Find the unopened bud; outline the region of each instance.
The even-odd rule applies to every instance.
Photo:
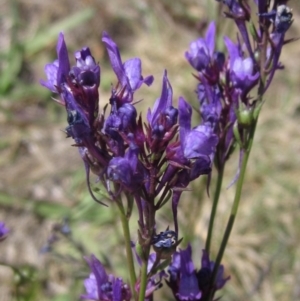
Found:
[[[249,127],[253,124],[254,118],[253,113],[253,109],[251,108],[242,108],[237,111],[237,118],[239,126],[244,127]]]

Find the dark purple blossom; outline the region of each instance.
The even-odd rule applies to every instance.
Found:
[[[132,104],[128,103],[123,103],[118,109],[113,106],[110,114],[106,120],[104,126],[104,133],[110,136],[110,138],[121,144],[120,146],[124,144],[121,135],[122,134],[134,133],[136,129],[137,125],[136,119],[137,115],[136,108]],[[122,154],[124,150],[119,150],[116,154]]]
[[[68,84],[75,99],[77,104],[81,107],[87,117],[89,121],[91,128],[98,114],[98,107],[99,95],[98,90],[100,83],[100,67],[95,61],[88,47],[86,47],[79,51],[75,52],[76,66],[73,66],[69,74],[70,79]]]
[[[94,85],[98,87],[99,87],[100,83],[100,65],[96,64],[95,60],[92,55],[90,50],[87,46],[81,50],[75,52],[76,66],[73,66],[71,70],[71,74],[78,84],[85,86],[89,86],[91,87]]]
[[[6,237],[9,232],[9,230],[6,226],[4,222],[0,222],[0,241],[5,239]]]
[[[211,292],[214,294],[216,290],[221,289],[229,279],[231,277],[224,278],[224,268],[221,264],[219,268],[215,284],[211,287],[210,283],[210,279],[214,265],[214,262],[210,261],[207,252],[203,250],[201,269],[197,271],[194,266],[192,259],[192,250],[190,245],[185,249],[174,253],[172,262],[168,268],[169,278],[167,282],[177,300],[186,300],[193,301],[205,299]]]
[[[58,59],[51,63],[46,65],[45,70],[47,81],[41,80],[41,84],[53,92],[59,93],[61,97],[60,103],[66,106],[67,112],[74,110],[78,111],[81,110],[81,115],[85,115],[91,127],[98,112],[98,99],[99,101],[98,89],[100,82],[100,68],[98,64],[96,64],[88,47],[86,47],[75,53],[76,66],[70,67],[68,53],[63,34],[60,32],[57,45],[57,53]]]
[[[122,188],[126,190],[131,192],[136,191],[141,188],[141,187],[147,180],[147,173],[138,158],[139,150],[137,146],[132,143],[129,148],[123,157],[113,157],[110,161],[108,165],[107,172],[108,179],[116,183],[120,184]]]
[[[130,132],[134,132],[136,125],[137,112],[135,107],[131,104],[130,103],[126,103],[119,107],[118,112],[119,117],[121,120],[121,128],[120,130],[126,133]]]
[[[160,116],[166,112],[166,110],[172,107],[172,103],[173,91],[167,76],[167,71],[165,70],[162,83],[162,90],[160,98],[158,98],[154,104],[152,111],[149,107],[147,117],[148,122],[151,126],[153,128],[158,121]],[[176,124],[176,119],[175,122]]]
[[[131,298],[131,293],[129,288],[127,284],[125,284],[121,278],[117,278],[112,275],[108,275],[100,261],[92,254],[91,258],[86,258],[91,270],[89,278],[85,279],[84,284],[87,293],[81,296],[82,299],[86,299],[98,301],[129,301]]]
[[[106,46],[111,64],[112,67],[116,75],[121,86],[120,91],[120,97],[118,100],[118,106],[123,103],[132,101],[134,92],[144,83],[149,86],[153,83],[153,76],[148,76],[144,79],[142,75],[141,64],[141,60],[138,58],[134,58],[130,59],[123,63],[121,59],[120,53],[118,48],[116,44],[106,32],[103,32],[102,40]]]
[[[173,93],[171,85],[167,77],[167,72],[165,71],[163,76],[161,96],[155,102],[152,110],[148,108],[147,119],[149,125],[148,130],[148,142],[152,151],[155,152],[160,152],[164,150],[166,146],[171,140],[177,132],[177,128],[178,110],[173,107],[172,101]]]
[[[210,261],[209,255],[206,250],[201,251],[203,252],[201,263],[201,269],[197,272],[197,276],[199,287],[204,294],[206,295],[211,292],[209,291],[211,290],[215,291],[221,289],[226,283],[230,278],[230,276],[224,278],[224,266],[222,265],[219,266],[215,282],[211,288],[210,283],[210,278],[212,274],[214,266],[215,265],[213,261]]]

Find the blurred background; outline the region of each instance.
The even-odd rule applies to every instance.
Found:
[[[181,94],[196,107],[197,101],[194,92],[196,81],[192,75],[193,71],[183,56],[191,41],[204,34],[208,24],[213,19],[217,19],[220,37],[217,44],[222,51],[222,35],[237,35],[233,24],[221,15],[222,7],[211,0],[183,0],[179,1],[159,0],[44,0],[0,0],[0,221],[4,221],[11,231],[7,239],[0,244],[0,300],[53,300],[57,301],[78,300],[83,291],[82,279],[89,273],[83,256],[95,253],[110,271],[127,278],[124,259],[123,237],[114,207],[105,208],[93,202],[87,191],[83,165],[70,139],[65,139],[66,111],[54,102],[50,93],[39,85],[39,80],[44,77],[44,65],[56,58],[55,50],[58,33],[63,30],[70,54],[84,46],[89,46],[95,58],[101,65],[100,108],[108,101],[111,85],[117,81],[111,70],[101,38],[102,30],[107,31],[120,47],[123,60],[135,56],[142,58],[143,75],[153,74],[156,80],[151,88],[144,87],[136,94],[136,99],[144,99],[137,107],[145,112],[160,94],[162,74],[166,68],[173,88],[175,104]],[[271,301],[300,300],[300,106],[299,98],[300,42],[295,42],[284,47],[281,59],[286,68],[277,74],[265,98],[266,102],[262,111],[247,172],[239,214],[223,260],[231,279],[222,292],[222,300],[258,300]],[[188,240],[192,241],[194,262],[200,267],[201,250],[204,245],[212,200],[205,193],[205,178],[191,186],[192,190],[184,193],[179,215],[184,248]],[[236,172],[238,159],[237,154],[228,162],[213,240],[211,258],[215,258],[229,213],[235,190],[234,186],[226,189]],[[288,3],[293,9],[295,20],[287,37],[300,37],[300,2],[293,0]],[[167,204],[158,217],[158,226],[163,230],[172,223],[170,208]],[[157,300],[174,300],[164,287],[159,291]],[[47,243],[49,237],[57,241],[51,251]],[[134,218],[131,227],[137,227]],[[137,234],[133,231],[133,241]]]

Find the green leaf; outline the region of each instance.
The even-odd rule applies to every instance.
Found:
[[[38,202],[35,202],[34,207],[34,212],[38,215],[42,217],[49,218],[53,218],[55,219],[64,217],[70,215],[70,208],[67,207],[61,204],[59,204],[47,201],[42,201]]]

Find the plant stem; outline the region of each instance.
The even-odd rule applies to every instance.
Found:
[[[214,222],[220,194],[223,180],[224,169],[224,165],[219,171],[218,174],[216,186],[214,195],[213,204],[210,217],[209,224],[208,232],[206,242],[205,250],[209,253],[210,249],[211,242],[213,229]]]
[[[211,278],[211,287],[213,287],[215,283],[218,270],[229,238],[237,214],[241,196],[247,164],[252,146],[256,127],[257,123],[257,118],[253,124],[248,137],[246,146],[244,150],[244,154],[240,171],[240,174],[237,183],[236,189],[235,196],[231,210],[230,216],[228,221],[222,241],[215,263]],[[213,296],[211,293],[209,300],[212,300]],[[210,291],[213,292],[213,290]]]
[[[139,292],[139,301],[144,301],[145,299],[145,295],[147,283],[147,265],[148,265],[147,261],[143,260],[143,262],[141,272],[141,276]],[[148,259],[148,256],[147,257]]]
[[[136,276],[135,272],[134,263],[131,245],[131,239],[130,235],[129,222],[125,213],[124,208],[121,202],[117,201],[116,203],[117,203],[120,213],[121,220],[123,231],[125,242],[126,251],[128,268],[130,277],[130,281],[131,289],[133,293],[134,297],[136,295],[135,290]]]

